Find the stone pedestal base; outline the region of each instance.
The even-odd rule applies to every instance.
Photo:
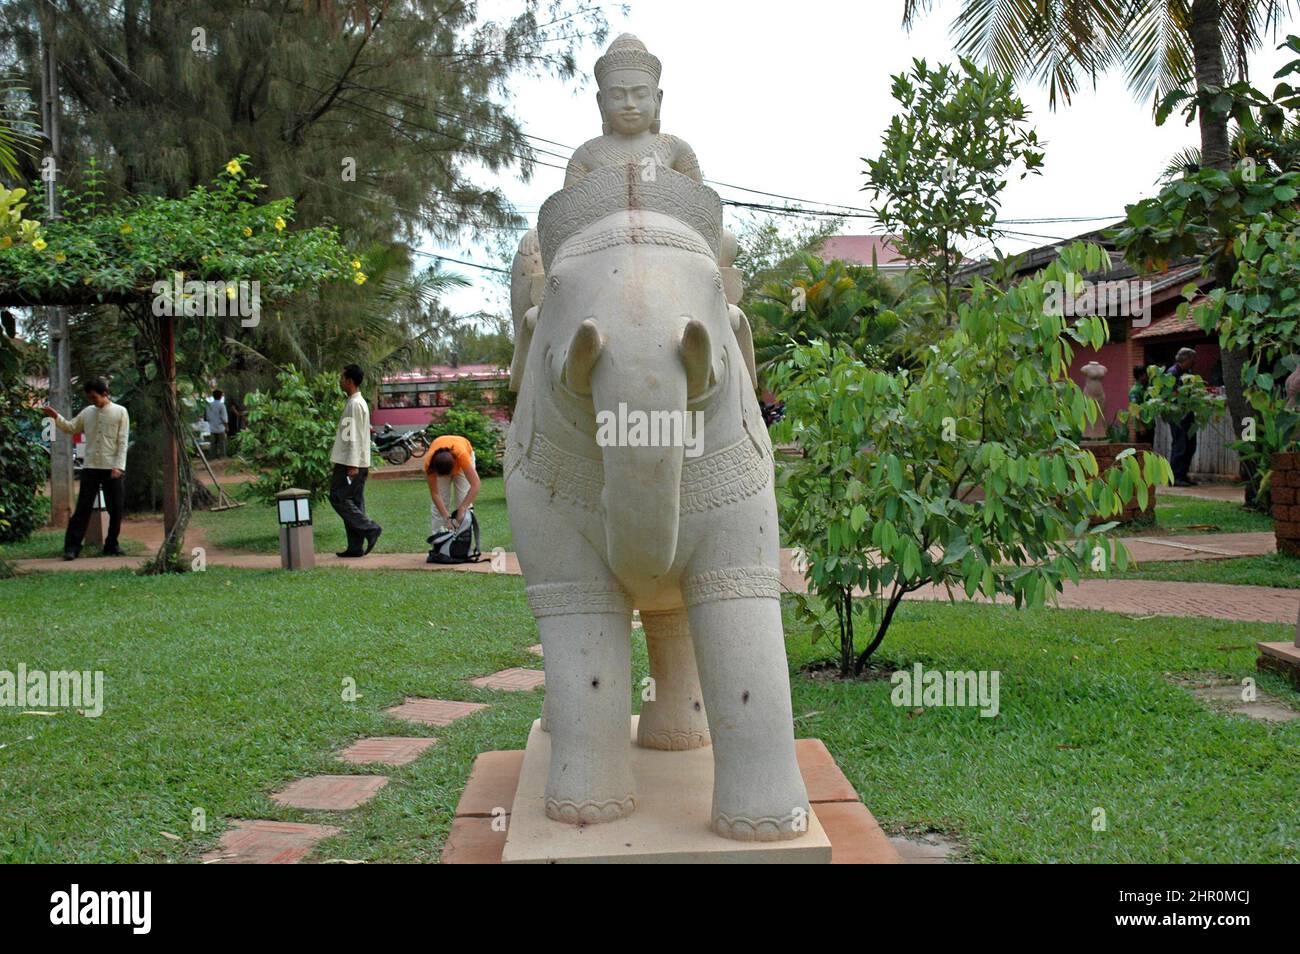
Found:
[[[302,526],[290,527],[280,526],[280,545],[281,565],[283,569],[310,569],[315,567],[313,528],[311,524]]]
[[[1292,642],[1262,642],[1257,644],[1260,654],[1257,660],[1257,669],[1276,672],[1282,675],[1296,687],[1300,689],[1300,646]]]
[[[534,723],[527,752],[485,752],[478,757],[461,800],[441,859],[445,863],[499,863],[503,861],[623,862],[644,863],[683,861],[706,863],[825,862],[827,849],[831,863],[901,863],[901,859],[819,739],[796,740],[796,751],[812,808],[809,833],[793,842],[741,843],[721,838],[708,830],[712,779],[712,752],[707,748],[680,753],[634,749],[634,769],[638,783],[638,811],[630,818],[607,824],[581,827],[564,825],[543,816],[542,799],[550,742]],[[645,778],[646,765],[681,764],[682,768],[658,769],[660,780]],[[688,801],[675,786],[685,779],[695,793]],[[541,772],[524,765],[540,753],[544,745],[546,759],[536,760]],[[655,812],[656,801],[675,810]],[[632,720],[630,741],[635,738],[636,720]]]

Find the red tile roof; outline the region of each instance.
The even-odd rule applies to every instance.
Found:
[[[842,235],[829,237],[816,253],[824,260],[840,260],[856,264],[871,265],[874,261],[880,266],[909,264],[894,247],[892,243],[899,236],[885,235]]]

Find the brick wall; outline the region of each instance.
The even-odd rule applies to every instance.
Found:
[[[1152,451],[1152,445],[1145,443],[1085,443],[1080,446],[1092,452],[1097,460],[1099,473],[1112,467],[1117,456],[1126,449],[1133,448],[1140,456],[1143,451]],[[1122,515],[1108,518],[1094,518],[1092,524],[1097,524],[1115,521],[1124,524],[1134,523],[1145,524],[1154,522],[1155,495],[1153,491],[1149,495],[1145,510],[1139,507],[1136,495],[1128,502]]]
[[[1271,459],[1272,473],[1270,488],[1278,551],[1300,557],[1300,452],[1274,454]]]

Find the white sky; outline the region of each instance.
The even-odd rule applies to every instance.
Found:
[[[890,75],[910,69],[912,58],[956,62],[949,27],[961,2],[944,0],[909,33],[901,28],[902,0],[801,0],[797,3],[744,0],[631,0],[625,17],[615,5],[604,6],[613,37],[626,31],[637,35],[663,63],[662,129],[692,144],[706,178],[809,200],[867,207],[870,195],[861,191],[864,156],[875,156],[896,104],[890,95]],[[1150,102],[1136,103],[1118,72],[1079,94],[1069,106],[1050,112],[1046,91],[1023,83],[1019,90],[1047,152],[1042,175],[1012,180],[1003,194],[1003,219],[1122,215],[1125,205],[1158,191],[1155,181],[1174,153],[1198,142],[1197,130],[1176,117],[1156,128]],[[563,154],[601,132],[591,68],[603,50],[589,45],[578,59],[586,82],[526,79],[513,84],[513,106],[529,134],[570,146],[534,145]],[[479,175],[479,182],[496,183],[532,224],[540,204],[563,184],[563,171],[538,164],[530,183],[513,176]],[[480,270],[447,264],[475,283],[445,299],[452,312],[509,312],[505,292]],[[1252,58],[1251,79],[1258,88],[1271,93],[1274,72],[1288,59],[1271,41]],[[425,248],[468,261],[496,265],[486,243],[467,239],[462,245]],[[1007,226],[1052,237],[1068,237],[1105,222]],[[1052,240],[1048,237],[1001,240],[1003,252],[1017,252]],[[880,231],[869,219],[845,219],[841,232],[851,234]],[[781,201],[714,186],[724,198],[777,204]],[[483,18],[515,7],[508,0],[482,0]],[[539,154],[539,159],[562,167],[565,160]],[[1295,27],[1289,24],[1279,32],[1279,41]]]

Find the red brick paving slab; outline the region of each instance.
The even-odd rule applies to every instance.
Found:
[[[354,809],[368,801],[389,782],[386,776],[344,775],[320,775],[295,781],[282,791],[271,796],[278,804],[301,809],[338,811]]]
[[[436,744],[437,739],[429,738],[399,737],[374,737],[359,740],[339,754],[340,760],[355,764],[374,764],[403,765],[415,760],[426,750]]]
[[[903,859],[865,806],[860,801],[818,802],[813,810],[831,842],[832,852],[832,864],[902,864]]]
[[[508,831],[493,831],[491,818],[467,817],[455,817],[441,856],[441,864],[500,864]]]
[[[817,811],[820,818],[822,802],[861,802],[859,795],[844,775],[822,741],[818,739],[798,739],[795,744],[797,761],[806,785],[809,801],[818,805]]]
[[[530,691],[545,684],[545,676],[543,671],[516,667],[497,672],[490,675],[470,680],[470,684],[480,688],[486,688],[503,691]]]
[[[492,751],[481,753],[476,759],[464,791],[455,811],[456,817],[492,817],[493,808],[504,808],[507,813],[511,811],[523,762],[524,752],[520,750]]]
[[[437,727],[446,726],[457,720],[487,707],[486,704],[407,697],[403,704],[383,710],[388,714],[396,718]]]
[[[317,842],[340,833],[339,827],[261,820],[237,820],[232,820],[232,828],[223,834],[218,849],[203,855],[204,862],[227,864],[297,864],[311,851]]]

